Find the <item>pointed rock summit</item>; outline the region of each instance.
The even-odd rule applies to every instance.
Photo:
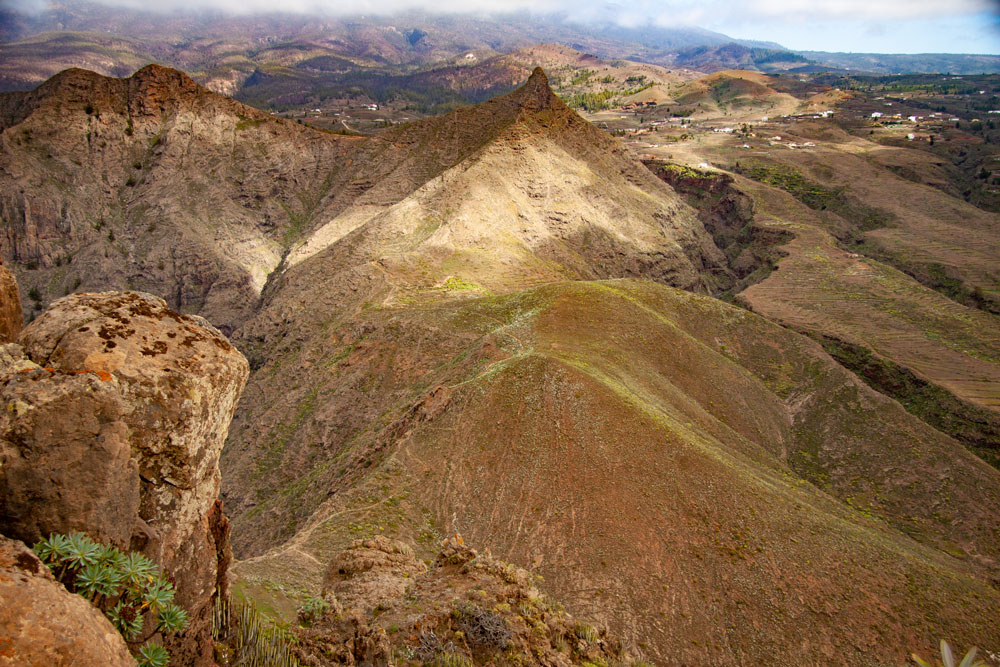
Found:
[[[539,111],[547,109],[569,109],[555,94],[549,86],[548,78],[541,67],[536,67],[523,87],[511,94],[518,102],[521,108],[528,111]]]

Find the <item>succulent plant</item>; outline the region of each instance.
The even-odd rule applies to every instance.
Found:
[[[68,589],[86,598],[102,611],[127,641],[133,642],[141,637],[147,619],[156,620],[156,630],[169,634],[182,631],[188,625],[188,613],[174,603],[175,590],[173,582],[147,557],[138,553],[123,553],[113,546],[96,543],[81,532],[67,535],[53,534],[34,545],[34,551]],[[161,645],[148,643],[137,650],[136,659],[140,665],[158,666],[169,664],[169,654]]]
[[[136,657],[137,664],[141,667],[166,667],[169,662],[169,653],[161,645],[152,643],[144,645],[140,648],[139,653]]]

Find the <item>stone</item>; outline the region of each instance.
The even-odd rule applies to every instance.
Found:
[[[8,343],[15,340],[23,325],[23,316],[17,281],[14,276],[6,267],[0,264],[0,343]]]
[[[218,461],[236,404],[250,369],[245,359],[218,330],[201,318],[176,314],[158,297],[134,292],[112,292],[97,294],[74,294],[57,301],[22,332],[17,344],[0,348],[0,402],[0,531],[29,542],[49,533],[79,530],[97,540],[146,554],[176,581],[176,602],[190,613],[190,626],[182,636],[165,640],[174,664],[211,666],[213,649],[210,626],[214,594],[226,585],[225,571],[231,558],[228,523],[217,501],[220,481]]]
[[[124,549],[129,547],[140,502],[138,466],[131,449],[120,390],[114,379],[103,379],[94,373],[72,373],[43,368],[26,358],[20,345],[10,344],[0,347],[0,392],[4,409],[0,415],[0,530],[31,545],[52,532],[86,531],[94,540]]]

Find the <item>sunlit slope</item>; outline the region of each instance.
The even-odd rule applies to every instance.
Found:
[[[359,428],[349,441],[311,449],[310,473],[288,471],[287,482],[236,519],[236,536],[292,521],[298,535],[244,566],[251,580],[309,576],[332,551],[355,536],[381,532],[422,542],[423,535],[459,532],[506,559],[532,565],[572,610],[605,619],[664,663],[765,661],[777,651],[793,662],[809,664],[842,658],[856,665],[901,661],[909,650],[931,648],[940,635],[988,647],[1000,597],[985,581],[996,570],[1000,522],[992,509],[1000,495],[1000,473],[870,389],[830,359],[815,343],[743,310],[643,280],[554,284],[506,296],[370,309],[323,334],[327,342],[363,337],[341,345],[305,344],[294,360],[302,383],[312,387],[318,406],[300,419],[288,443],[314,442],[324,417],[352,418],[358,401],[392,395],[372,428]]]

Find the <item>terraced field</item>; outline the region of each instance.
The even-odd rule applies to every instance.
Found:
[[[775,142],[754,141],[754,151],[740,150],[743,140],[724,135],[704,135],[697,142],[671,146],[675,159],[688,164],[709,163],[733,170],[740,161],[788,171],[837,194],[842,207],[813,208],[780,187],[735,175],[739,187],[752,195],[756,203],[755,224],[790,230],[796,238],[782,248],[789,253],[766,279],[742,292],[737,299],[754,310],[801,331],[864,346],[964,400],[994,410],[1000,410],[1000,318],[985,310],[964,305],[938,290],[930,289],[889,263],[919,272],[925,267],[942,267],[967,294],[976,291],[988,300],[1000,294],[1000,219],[933,187],[902,178],[885,165],[908,161],[931,168],[924,154],[910,149],[885,147],[817,123],[796,126],[800,134],[790,134],[789,127],[771,128],[785,143],[813,141],[817,146],[792,150]]]

